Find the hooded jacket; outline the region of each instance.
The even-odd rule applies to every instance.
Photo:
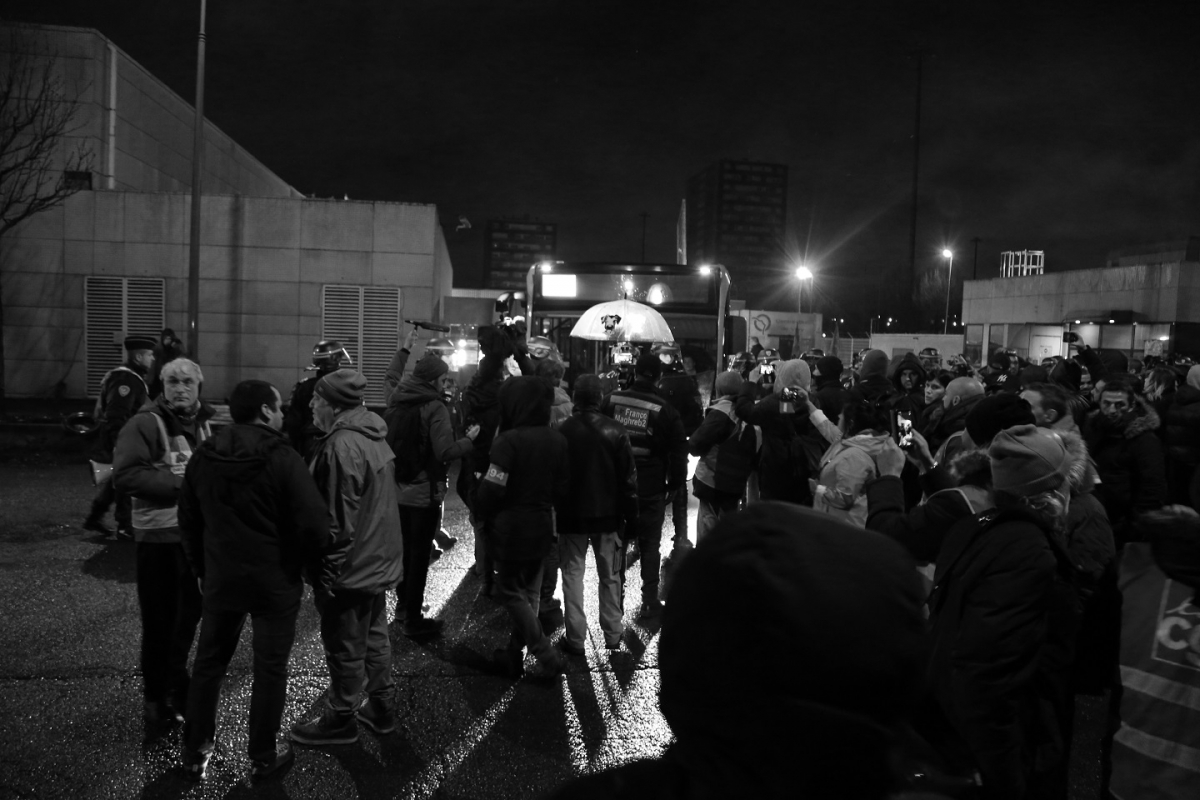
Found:
[[[882,448],[890,439],[889,433],[864,432],[835,442],[821,459],[819,477],[814,488],[813,508],[830,514],[856,527],[865,528],[867,516],[867,498],[864,487],[868,481],[878,476],[875,460]]]
[[[1192,375],[1189,371],[1189,383],[1177,389],[1167,410],[1164,419],[1166,455],[1171,462],[1184,468],[1193,469],[1200,464],[1200,389],[1191,383]]]
[[[1138,396],[1133,407],[1118,423],[1110,423],[1098,410],[1090,415],[1084,429],[1084,440],[1095,464],[1101,482],[1095,493],[1104,506],[1109,519],[1122,544],[1128,534],[1127,527],[1137,513],[1160,508],[1165,504],[1167,492],[1161,443],[1155,432],[1160,424],[1159,416]]]
[[[897,395],[893,403],[893,409],[897,411],[904,411],[911,414],[914,422],[918,419],[925,406],[924,395],[924,385],[927,379],[927,374],[917,355],[909,351],[893,361],[890,367],[890,379]],[[904,388],[901,381],[902,372],[911,370],[917,374],[917,381],[914,387],[910,390]]]
[[[396,585],[400,579],[402,564],[402,540],[393,463],[395,456],[385,440],[387,429],[382,417],[359,405],[338,414],[330,431],[316,440],[315,454],[310,469],[319,491],[327,504],[329,529],[334,541],[321,562],[319,574],[313,577],[315,590],[327,593],[354,592],[373,595]]]
[[[188,463],[178,503],[183,548],[194,574],[203,579],[203,606],[209,610],[260,613],[283,612],[298,607],[303,592],[302,569],[315,562],[331,543],[327,508],[305,464],[283,434],[259,424],[236,424],[220,429],[213,438],[204,443]]]
[[[400,405],[420,405],[420,436],[429,443],[427,465],[411,483],[398,483],[398,501],[400,505],[415,507],[430,507],[439,505],[444,499],[447,492],[448,464],[472,452],[474,443],[466,437],[456,440],[450,413],[441,394],[433,384],[409,374],[403,377],[391,397],[388,410]],[[405,444],[398,442],[394,446],[399,447]]]
[[[556,523],[558,532],[564,534],[597,534],[618,531],[623,522],[627,531],[632,531],[638,515],[637,472],[628,435],[623,426],[600,413],[598,405],[581,405],[575,407],[571,416],[557,428],[566,441],[570,468],[569,491],[556,504]]]
[[[727,395],[719,398],[709,409],[703,421],[689,439],[689,454],[701,458],[697,465],[693,482],[693,490],[697,497],[706,500],[718,497],[740,499],[745,490],[748,478],[756,466],[762,445],[762,431],[756,426],[749,426],[749,431],[745,430],[745,424],[738,421],[734,408],[734,397]],[[734,446],[728,442],[750,442],[749,438],[741,439],[732,437],[754,437],[753,454],[746,448]]]
[[[554,544],[553,508],[567,499],[571,478],[567,442],[561,433],[549,427],[552,390],[541,377],[523,376],[506,380],[499,390],[500,432],[492,445],[489,465],[478,490],[477,512],[490,521],[490,544],[495,544],[495,558],[505,560],[530,560],[543,558]]]

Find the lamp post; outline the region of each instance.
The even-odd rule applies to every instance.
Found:
[[[799,265],[794,272],[799,282],[799,288],[798,297],[799,305],[798,309],[799,313],[804,313],[803,300],[805,282],[809,282],[810,290],[810,306],[812,305],[811,298],[811,282],[814,278],[814,274],[811,269],[804,265]]]
[[[201,358],[199,346],[200,337],[199,322],[201,206],[204,145],[204,97],[206,30],[206,0],[201,0],[197,52],[196,92],[194,118],[188,278],[188,347],[191,357],[200,362]]]
[[[948,313],[950,298],[952,276],[953,252],[947,248],[942,251],[942,256],[948,259],[947,285],[943,334],[948,333],[948,321],[949,317]]]

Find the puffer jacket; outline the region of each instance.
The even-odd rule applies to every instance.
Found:
[[[1173,395],[1173,401],[1166,411],[1164,422],[1166,450],[1167,458],[1174,464],[1190,468],[1200,465],[1200,389],[1186,385],[1179,388]]]
[[[387,429],[383,419],[365,407],[359,406],[342,412],[336,418],[331,430],[316,440],[316,452],[310,467],[315,482],[328,507],[329,529],[334,541],[312,579],[315,590],[327,593],[353,592],[373,595],[396,585],[400,579],[402,563],[402,543],[394,468],[394,454],[385,441]]]
[[[560,432],[549,427],[552,390],[541,377],[523,376],[506,380],[499,390],[500,433],[492,444],[490,462],[477,492],[476,511],[489,521],[489,545],[494,547],[495,558],[505,560],[540,560],[548,553],[554,542],[554,506],[566,500],[570,485],[570,464],[566,440]]]
[[[1095,467],[1082,437],[1076,432],[1057,430],[1066,446],[1072,464],[1068,477],[1071,495],[1064,545],[1078,573],[1081,593],[1085,600],[1093,592],[1103,576],[1115,566],[1116,551],[1113,534],[1105,509],[1095,494],[1098,478]]]
[[[429,507],[441,504],[447,493],[448,464],[473,452],[473,441],[466,437],[456,440],[450,413],[441,394],[432,383],[418,379],[411,374],[403,377],[391,396],[389,410],[396,406],[408,404],[420,404],[420,436],[429,443],[427,466],[409,483],[398,482],[398,501],[400,505],[415,507]],[[397,448],[404,443],[394,443]]]
[[[556,504],[556,523],[558,532],[565,534],[592,534],[618,531],[623,523],[627,531],[632,531],[638,515],[637,472],[628,434],[622,425],[600,413],[598,405],[576,406],[572,415],[557,428],[567,442],[570,467],[569,491]]]
[[[1136,404],[1126,418],[1115,424],[1111,423],[1097,411],[1090,415],[1084,428],[1084,438],[1100,479],[1096,494],[1103,505],[1120,544],[1130,535],[1133,518],[1139,513],[1160,508],[1166,503],[1167,489],[1161,444],[1155,432],[1160,424],[1159,416],[1140,398],[1136,398]]]
[[[813,491],[813,508],[830,514],[858,527],[865,528],[868,508],[865,484],[878,476],[875,459],[890,439],[889,433],[864,432],[833,444],[822,458],[820,464],[820,474]]]
[[[258,424],[236,424],[223,428],[201,446],[188,463],[178,503],[178,512],[183,548],[194,573],[203,579],[203,605],[210,610],[247,611],[251,613],[283,612],[298,605],[303,593],[302,570],[319,558],[331,543],[326,506],[305,464],[283,433]]]

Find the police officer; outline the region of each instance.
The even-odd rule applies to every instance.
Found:
[[[295,448],[307,462],[311,459],[315,437],[323,435],[313,422],[311,403],[317,382],[325,375],[353,363],[350,354],[338,340],[320,340],[314,347],[311,365],[304,371],[315,371],[316,374],[297,383],[293,388],[285,421],[285,430]]]
[[[655,347],[653,352],[657,354],[662,365],[662,376],[658,383],[659,392],[680,415],[685,437],[689,437],[699,427],[704,415],[701,396],[695,377],[687,374],[683,367],[681,347],[674,343],[663,343]],[[687,516],[688,494],[685,487],[672,496],[672,519],[674,530],[673,549],[688,548],[692,545],[688,536]]]
[[[667,497],[682,490],[686,476],[687,458],[687,440],[679,414],[655,386],[662,374],[662,363],[655,353],[644,353],[636,361],[632,386],[609,393],[602,403],[601,412],[622,424],[629,433],[638,477],[639,516],[636,531],[640,555],[642,586],[641,617],[654,617],[661,613],[662,605],[658,597],[660,562],[660,545]]]
[[[124,338],[125,362],[107,373],[102,380],[94,415],[98,426],[99,438],[92,459],[101,464],[112,465],[113,451],[121,428],[146,402],[149,396],[147,378],[154,366],[156,341],[153,336],[131,335]],[[100,482],[89,513],[83,524],[82,528],[108,536],[113,532],[102,523],[109,506],[115,503],[114,515],[119,539],[132,541],[133,537],[131,498],[115,489],[110,475]]]

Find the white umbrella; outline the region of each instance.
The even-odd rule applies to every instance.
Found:
[[[660,313],[651,307],[631,300],[622,299],[600,303],[591,307],[582,314],[570,333],[572,337],[595,341],[623,341],[674,342],[674,337],[669,326]]]

